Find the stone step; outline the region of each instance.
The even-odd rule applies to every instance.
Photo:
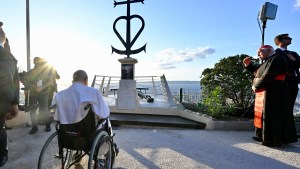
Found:
[[[177,128],[196,129],[205,129],[206,124],[190,120],[182,117],[166,115],[152,115],[138,114],[118,113],[114,113],[112,112],[110,116],[110,120],[113,126],[132,125],[148,126],[157,127],[172,127]]]

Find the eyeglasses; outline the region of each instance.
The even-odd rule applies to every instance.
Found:
[[[283,37],[283,39],[288,40],[292,40],[292,38],[290,37]]]

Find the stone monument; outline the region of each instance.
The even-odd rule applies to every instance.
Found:
[[[118,109],[131,110],[139,108],[138,95],[138,91],[136,90],[135,71],[135,64],[138,63],[137,59],[130,57],[130,55],[139,53],[142,51],[146,51],[146,44],[142,47],[138,49],[132,50],[131,48],[143,30],[145,25],[144,21],[142,17],[138,15],[130,15],[130,7],[131,3],[144,2],[144,0],[128,0],[126,1],[118,2],[114,1],[114,7],[120,5],[127,4],[127,15],[118,17],[115,21],[113,25],[113,30],[124,46],[126,50],[121,50],[117,49],[112,46],[112,53],[115,52],[121,55],[127,55],[127,57],[118,60],[121,64],[121,79],[119,82],[119,87],[116,101],[116,105]],[[130,26],[131,19],[139,19],[142,23],[140,28],[135,36],[131,41],[131,24]],[[116,28],[116,23],[120,20],[124,20],[122,19],[126,20],[126,41],[122,38],[120,34]]]

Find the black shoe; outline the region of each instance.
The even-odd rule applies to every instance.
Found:
[[[269,147],[279,147],[283,145],[279,143],[270,143],[262,142],[262,145]]]
[[[50,124],[49,126],[47,125],[45,130],[46,132],[50,132],[51,130]]]
[[[0,167],[4,165],[7,161],[8,160],[8,156],[6,155],[2,156],[0,158]]]
[[[263,140],[262,139],[255,136],[253,137],[252,137],[255,141],[262,142]]]
[[[30,134],[35,134],[38,130],[37,126],[33,126],[29,133]]]

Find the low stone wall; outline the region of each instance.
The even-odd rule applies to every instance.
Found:
[[[252,120],[248,121],[221,121],[214,119],[211,117],[205,114],[200,113],[191,111],[189,110],[181,110],[179,114],[182,117],[192,120],[204,123],[206,124],[206,128],[204,129],[213,130],[241,130],[250,131],[254,130],[253,122]]]
[[[206,128],[204,129],[213,130],[243,130],[250,131],[254,130],[253,121],[220,121],[216,120],[209,116],[205,114],[191,111],[183,108],[182,107],[174,108],[158,108],[160,107],[154,108],[141,108],[134,110],[119,110],[115,107],[114,106],[110,106],[110,108],[112,112],[121,113],[140,114],[155,115],[176,116],[182,117],[193,121],[204,123],[206,124]]]
[[[253,120],[245,121],[222,121],[216,120],[209,116],[205,114],[194,112],[193,112],[189,110],[181,110],[181,113],[179,113],[178,112],[179,116],[192,120],[204,123],[206,124],[206,128],[204,129],[213,130],[233,130],[250,131],[254,130]],[[300,122],[295,122],[295,124],[298,135],[300,135]]]

